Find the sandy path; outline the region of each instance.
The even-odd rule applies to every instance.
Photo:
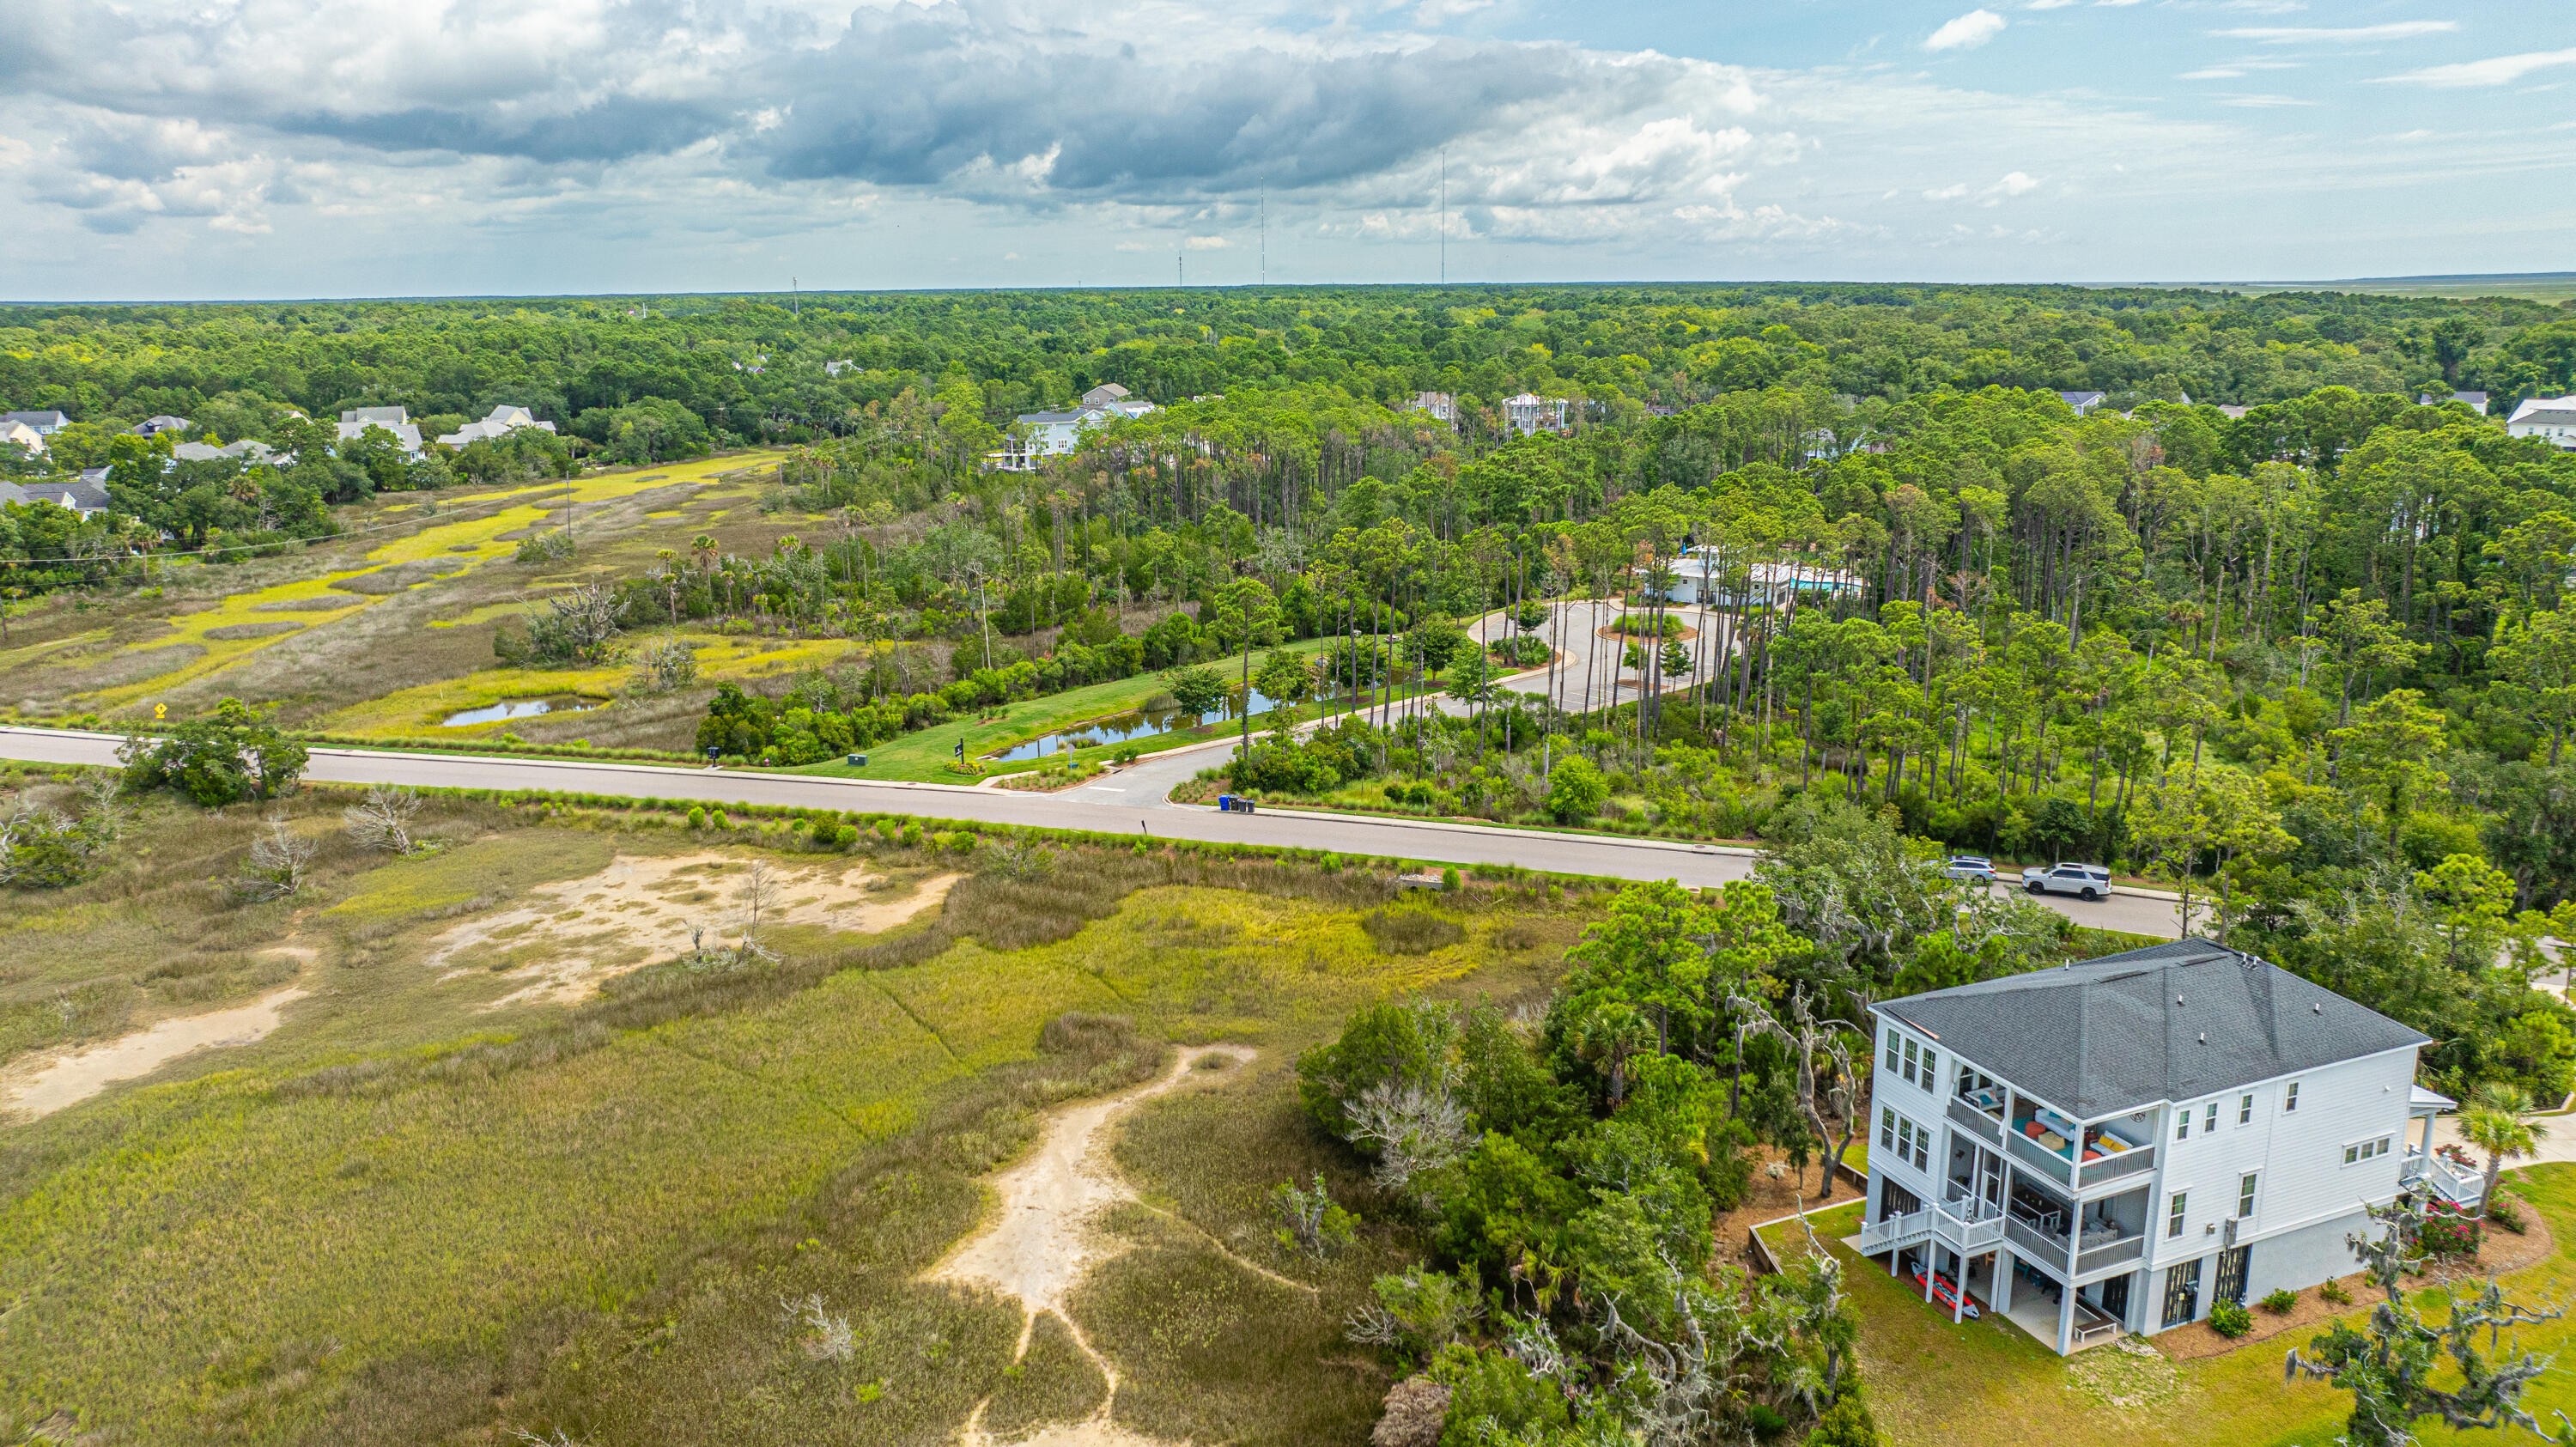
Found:
[[[1000,1202],[985,1228],[956,1247],[925,1279],[986,1285],[1020,1302],[1025,1316],[1017,1352],[1025,1355],[1038,1313],[1054,1312],[1109,1385],[1102,1401],[1085,1423],[1052,1425],[1020,1440],[1038,1447],[1156,1447],[1155,1440],[1129,1432],[1109,1421],[1119,1379],[1114,1366],[1094,1349],[1064,1308],[1065,1299],[1089,1271],[1117,1249],[1097,1229],[1097,1217],[1109,1206],[1139,1199],[1119,1174],[1110,1153],[1110,1126],[1139,1104],[1200,1079],[1233,1077],[1194,1069],[1205,1055],[1225,1056],[1240,1066],[1255,1057],[1248,1046],[1223,1044],[1182,1048],[1173,1066],[1157,1080],[1110,1098],[1066,1108],[1049,1121],[1035,1151],[988,1180]],[[973,1447],[992,1441],[980,1426],[986,1405],[980,1402],[961,1431],[961,1441]]]
[[[168,1019],[100,1046],[58,1059],[19,1077],[8,1086],[8,1107],[25,1116],[40,1117],[84,1100],[116,1082],[146,1075],[172,1060],[200,1048],[251,1044],[277,1028],[282,1007],[308,993],[298,986],[286,986],[243,1006],[194,1016]]]

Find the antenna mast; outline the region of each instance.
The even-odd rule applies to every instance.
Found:
[[[1444,145],[1440,152],[1439,187],[1439,282],[1445,286],[1445,249],[1446,227],[1445,186],[1445,167],[1446,151]]]
[[[1266,287],[1266,194],[1260,198],[1259,282]]]

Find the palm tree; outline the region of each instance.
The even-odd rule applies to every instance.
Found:
[[[2484,1085],[2459,1119],[2462,1136],[2486,1155],[2487,1159],[2478,1215],[2483,1218],[2495,1193],[2504,1161],[2532,1156],[2539,1138],[2547,1134],[2546,1126],[2522,1116],[2529,1103],[2523,1092],[2505,1084]]]

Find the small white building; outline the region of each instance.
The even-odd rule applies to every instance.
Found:
[[[2559,448],[2576,450],[2576,394],[2554,398],[2529,398],[2520,402],[2508,419],[2507,430],[2510,436],[2543,438]]]
[[[1004,449],[986,455],[988,469],[1023,473],[1037,470],[1046,458],[1076,452],[1083,434],[1109,422],[1136,419],[1159,410],[1154,404],[1134,397],[1120,384],[1110,383],[1097,386],[1085,393],[1079,405],[1069,410],[1020,414],[1017,419],[1019,436],[1006,442]]]
[[[1746,566],[1741,587],[1731,581],[1731,570],[1713,546],[1690,547],[1668,566],[1674,580],[1664,593],[1667,602],[1736,608],[1765,603],[1775,608],[1792,609],[1802,602],[1818,602],[1863,596],[1864,580],[1850,572],[1801,563],[1757,563]]]
[[[31,455],[43,453],[46,447],[45,436],[27,424],[19,421],[0,419],[0,445],[17,445]]]
[[[271,461],[276,454],[268,443],[252,439],[244,439],[219,447],[201,442],[182,442],[173,447],[172,456],[175,461],[214,461],[232,459],[246,460],[254,463]]]
[[[2218,1300],[2242,1303],[2280,1289],[2302,1290],[2359,1269],[2345,1237],[2371,1228],[2364,1209],[2421,1192],[2461,1210],[2475,1206],[2484,1182],[2429,1153],[2433,1119],[2453,1102],[2413,1084],[2423,1034],[2275,966],[2203,939],[2189,938],[2100,959],[1910,996],[1871,1006],[1877,1042],[1868,1205],[1855,1248],[1905,1277],[1957,1316],[1956,1287],[2062,1354],[2130,1332],[2147,1335],[2205,1317]]]
[[[2487,393],[2480,391],[2455,391],[2448,394],[2425,393],[2419,396],[2417,404],[2427,406],[2437,405],[2446,401],[2456,401],[2469,407],[2480,416],[2487,415],[2489,398]]]
[[[106,488],[100,481],[85,476],[77,481],[46,480],[21,484],[0,483],[0,503],[32,504],[39,502],[50,502],[74,512],[86,519],[105,511],[109,504]]]
[[[1428,414],[1435,420],[1454,427],[1457,420],[1456,400],[1454,394],[1432,391],[1425,391],[1417,394],[1406,410]]]
[[[409,459],[418,460],[422,455],[422,439],[418,426],[411,422],[403,406],[345,409],[338,420],[338,438],[343,442],[358,439],[370,426],[383,428],[395,437]]]
[[[2092,411],[2103,405],[2108,395],[2100,391],[2061,391],[2056,394],[2080,417],[2087,416]]]
[[[1543,398],[1528,392],[1505,399],[1503,405],[1506,423],[1525,438],[1542,431],[1560,433],[1566,430],[1568,402],[1564,399]]]
[[[151,417],[129,429],[132,435],[150,437],[166,432],[185,431],[192,425],[190,419],[167,414],[160,414]]]
[[[496,438],[518,428],[532,428],[552,435],[556,430],[554,423],[535,419],[529,408],[504,404],[495,406],[485,419],[464,424],[457,432],[441,435],[437,440],[443,446],[462,447],[475,441]]]

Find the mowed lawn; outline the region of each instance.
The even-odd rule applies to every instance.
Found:
[[[1415,958],[1379,955],[1353,913],[1298,899],[1207,888],[1148,888],[1059,943],[1001,952],[965,939],[917,966],[845,971],[772,1003],[591,1037],[590,1048],[497,1068],[441,1045],[371,1057],[340,1044],[297,1056],[293,1020],[263,1047],[268,1064],[112,1094],[7,1132],[0,1174],[0,1414],[19,1432],[56,1415],[131,1442],[303,1441],[371,1365],[500,1340],[515,1323],[553,1308],[616,1309],[693,1250],[771,1221],[987,1067],[1035,1058],[1043,1024],[1066,1010],[1123,1014],[1157,1035],[1267,1042],[1283,1031],[1309,1033],[1381,993],[1453,979],[1521,955],[1480,922],[1465,943]]]
[[[1951,1325],[1947,1313],[1925,1307],[1917,1290],[1888,1276],[1882,1264],[1854,1257],[1836,1242],[1857,1229],[1858,1203],[1815,1214],[1815,1234],[1848,1265],[1847,1279],[1862,1321],[1860,1353],[1872,1410],[1892,1441],[1905,1447],[2136,1447],[2330,1447],[2343,1433],[2351,1397],[2321,1382],[2283,1382],[2284,1353],[2307,1344],[2320,1328],[2296,1330],[2208,1359],[2176,1362],[2161,1356],[2123,1360],[2104,1347],[2063,1360],[1999,1317]],[[2516,1192],[2549,1223],[2558,1247],[2549,1259],[2504,1279],[2509,1296],[2528,1305],[2566,1304],[2576,1294],[2576,1165],[2540,1165],[2515,1173]],[[2576,1377],[2563,1365],[2544,1377],[2525,1402],[2545,1424],[2557,1409],[2576,1415]],[[2544,1353],[2576,1345],[2576,1319],[2523,1329],[2521,1343]],[[2527,1433],[2453,1432],[2429,1418],[2419,1434],[2427,1444],[2529,1441]],[[1763,1231],[1775,1251],[1803,1252],[1804,1243],[1794,1223]],[[2365,1316],[2370,1302],[2357,1296],[2352,1319]]]

